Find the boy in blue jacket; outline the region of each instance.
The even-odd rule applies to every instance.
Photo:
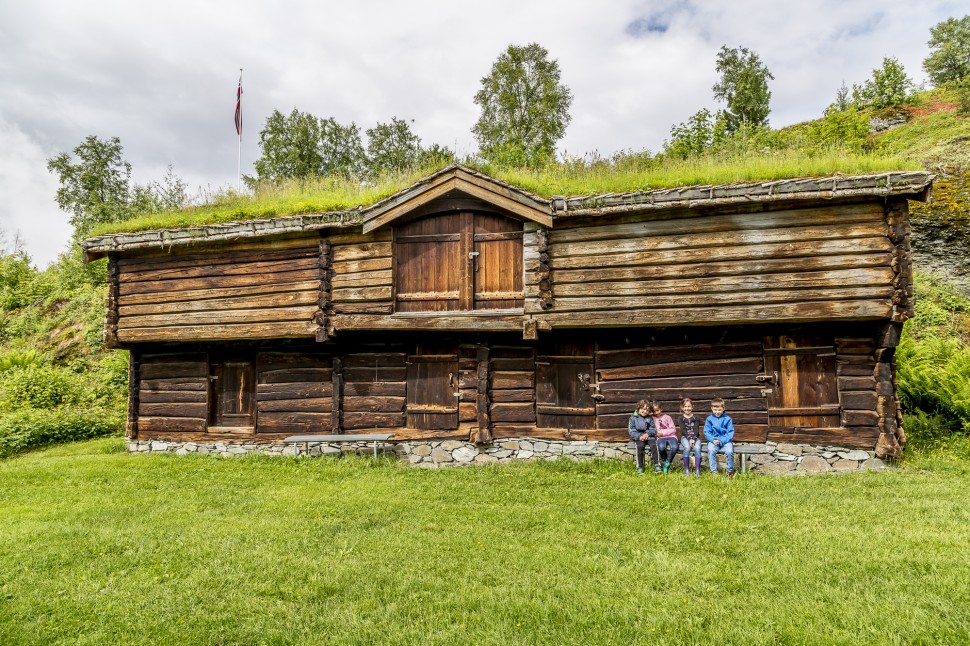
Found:
[[[734,472],[734,462],[733,439],[735,431],[731,417],[724,413],[724,402],[722,398],[716,397],[711,400],[711,407],[712,413],[707,419],[704,426],[704,434],[708,444],[708,454],[710,473],[717,475],[717,453],[724,453],[726,457],[726,465],[729,478],[733,478]]]

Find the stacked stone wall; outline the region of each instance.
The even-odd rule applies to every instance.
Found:
[[[481,445],[456,440],[389,443],[377,448],[380,455],[396,458],[418,468],[439,468],[516,462],[522,460],[591,459],[634,460],[634,449],[630,443],[583,441],[562,442],[519,437]],[[755,473],[800,475],[885,469],[886,465],[874,452],[835,446],[816,446],[768,442],[763,443],[735,443],[736,469]],[[160,452],[181,455],[195,454],[228,457],[251,455],[284,456],[337,456],[353,454],[373,455],[373,443],[364,442],[291,444],[244,444],[150,441],[128,440],[127,447],[130,452]],[[706,447],[702,454],[703,468],[707,469]],[[673,474],[682,463],[678,454]]]

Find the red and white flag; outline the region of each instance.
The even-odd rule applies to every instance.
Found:
[[[241,105],[241,97],[242,93],[241,84],[241,74],[240,74],[238,87],[237,88],[237,98],[235,110],[235,127],[238,135],[241,137],[242,126]]]

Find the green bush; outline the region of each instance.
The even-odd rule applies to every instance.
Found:
[[[115,411],[104,409],[77,410],[73,409],[51,410],[32,410],[28,409],[0,416],[0,459],[29,449],[57,442],[75,441],[113,434],[121,432],[125,418]]]
[[[81,400],[84,389],[78,376],[65,369],[43,364],[30,364],[25,367],[9,370],[0,377],[0,409],[9,411],[24,408],[54,408],[77,403]]]

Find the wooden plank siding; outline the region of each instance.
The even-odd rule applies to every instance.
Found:
[[[526,312],[553,327],[567,327],[741,323],[788,320],[793,321],[830,320],[836,318],[870,319],[887,318],[892,310],[893,250],[881,204],[852,204],[752,213],[657,217],[630,216],[605,224],[581,220],[563,223],[547,232],[552,308],[540,307],[542,292],[538,278],[543,269],[538,254],[526,252]]]
[[[163,341],[187,341],[301,337],[312,337],[317,325],[312,322],[320,301],[319,236],[302,240],[288,240],[277,249],[267,242],[267,249],[259,250],[244,246],[205,253],[184,253],[161,257],[135,257],[118,259],[119,283],[115,300],[117,304],[117,340],[123,343]]]

